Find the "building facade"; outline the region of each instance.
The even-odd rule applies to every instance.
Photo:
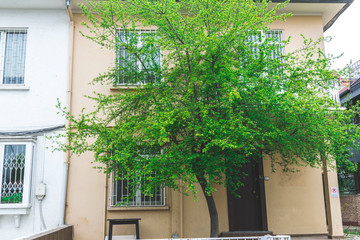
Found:
[[[205,199],[200,190],[197,203],[191,198],[167,189],[158,192],[158,197],[152,200],[141,200],[141,196],[135,197],[133,206],[125,207],[120,207],[116,204],[119,194],[124,194],[119,186],[113,182],[112,177],[98,172],[92,163],[92,153],[88,153],[78,157],[72,157],[70,163],[67,197],[66,222],[74,225],[75,239],[105,239],[108,232],[108,224],[107,219],[141,218],[140,225],[141,238],[159,238],[182,237],[188,238],[199,237],[208,237],[210,230],[210,221]],[[322,169],[306,167],[300,168],[298,173],[290,174],[284,174],[279,171],[275,173],[272,172],[270,160],[267,156],[263,156],[262,169],[258,170],[261,177],[259,201],[254,205],[253,210],[258,212],[259,227],[250,226],[246,229],[237,229],[236,222],[249,220],[241,210],[250,206],[235,202],[229,196],[225,188],[219,186],[214,196],[219,216],[219,231],[225,233],[230,231],[247,230],[271,231],[275,234],[308,235],[324,235],[332,237],[343,237],[339,197],[329,191],[338,189],[336,172],[327,169],[326,165]],[[74,35],[73,39],[74,49],[72,70],[73,75],[71,110],[73,115],[79,114],[83,108],[91,109],[93,102],[81,96],[90,95],[95,90],[102,93],[113,93],[119,89],[104,85],[96,86],[87,84],[100,73],[105,72],[109,66],[114,66],[114,52],[106,49],[101,49],[98,45],[82,36],[79,32],[88,33],[87,29],[80,23],[89,21],[79,12],[75,2],[71,5],[73,12]],[[313,3],[299,0],[289,4],[283,11],[295,14],[284,22],[279,21],[272,24],[271,28],[282,32],[284,38],[291,36],[292,40],[286,51],[294,51],[302,45],[303,41],[302,34],[309,38],[316,39],[323,37],[324,32],[349,5],[353,1],[317,1]],[[113,235],[120,239],[126,235],[136,235],[132,226],[122,226],[115,229]],[[234,205],[243,207],[236,210]],[[238,219],[233,215],[243,216]]]
[[[61,152],[53,152],[52,148],[55,144],[48,137],[58,134],[65,125],[65,118],[58,115],[56,106],[58,100],[65,104],[67,100],[69,50],[69,19],[66,11],[65,4],[62,0],[40,1],[31,0],[27,1],[0,1],[0,100],[2,104],[0,111],[0,179],[1,183],[0,222],[0,239],[7,240],[29,235],[46,229],[50,229],[63,224],[65,199],[66,167],[64,163],[66,159],[66,154]]]

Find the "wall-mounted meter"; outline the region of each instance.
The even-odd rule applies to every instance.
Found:
[[[42,200],[46,195],[46,184],[42,182],[38,183],[36,186],[35,195],[38,200]]]

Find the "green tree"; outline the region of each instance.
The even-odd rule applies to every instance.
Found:
[[[150,193],[158,184],[179,191],[179,179],[195,196],[196,190],[195,184],[199,183],[207,201],[211,225],[211,237],[218,236],[218,217],[213,195],[216,185],[223,185],[233,192],[241,186],[241,174],[232,174],[236,170],[265,154],[271,156],[274,168],[278,166],[285,171],[293,171],[294,166],[307,165],[314,167],[321,165],[320,155],[334,159],[340,164],[347,154],[347,150],[359,133],[359,128],[351,123],[355,110],[342,110],[331,98],[329,91],[338,75],[329,69],[330,59],[325,57],[319,46],[322,40],[316,41],[304,39],[304,46],[300,51],[284,54],[283,48],[290,40],[281,40],[281,32],[271,31],[268,26],[276,20],[284,20],[287,15],[278,15],[276,11],[285,5],[279,4],[272,8],[267,1],[255,2],[251,0],[157,0],[109,0],[105,1],[91,1],[81,7],[90,22],[86,25],[90,30],[88,38],[116,52],[116,65],[95,79],[94,84],[124,85],[131,84],[138,87],[133,91],[127,90],[108,95],[97,93],[89,98],[96,103],[97,108],[90,112],[85,109],[80,116],[72,116],[63,109],[71,124],[67,128],[68,145],[63,145],[62,150],[80,154],[86,151],[94,152],[95,161],[102,163],[105,173],[117,172],[116,178],[139,181],[139,174],[150,183],[145,186],[140,184],[142,193]],[[152,149],[161,149],[161,154],[144,154]],[[142,28],[157,31],[137,31]],[[281,160],[273,156],[281,154]]]

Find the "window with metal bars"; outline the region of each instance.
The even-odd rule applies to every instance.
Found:
[[[25,65],[26,46],[27,34],[26,30],[0,30],[0,56],[1,54],[0,63],[0,84],[7,85],[24,85]]]
[[[143,194],[141,191],[141,186],[147,184],[146,180],[139,179],[135,181],[122,179],[124,180],[117,180],[113,181],[112,190],[112,194],[111,205],[114,206],[165,206],[165,188],[159,186],[154,188],[151,192],[147,194]]]
[[[270,52],[272,54],[265,56],[271,59],[275,59],[280,58],[283,52],[283,43],[282,45],[283,37],[283,31],[281,30],[272,30],[270,31],[257,31],[257,32],[250,35],[249,36],[249,40],[247,40],[253,44],[252,49],[252,53],[257,57],[259,56],[260,52],[258,45],[263,44],[267,40],[266,44],[271,45],[273,46]]]
[[[157,81],[159,78],[159,72],[161,61],[161,55],[160,48],[155,44],[156,36],[156,30],[139,30],[135,31],[118,31],[118,43],[116,47],[116,60],[115,58],[116,66],[115,66],[117,77],[116,85],[139,85]]]
[[[125,179],[123,173],[120,177],[118,181],[113,178],[118,174],[113,171],[112,195],[111,200],[111,206],[165,206],[165,189],[162,185],[156,186],[152,186],[152,190],[144,194],[141,190],[145,186],[149,186],[150,182],[145,180],[147,178],[140,175],[141,174],[136,174],[134,179]],[[163,151],[158,147],[152,147],[150,148],[146,147],[140,151],[139,155],[144,159],[148,159],[152,156],[160,155]],[[155,177],[157,173],[155,173],[150,176]]]
[[[1,143],[0,141],[0,178],[1,182],[0,189],[1,196],[0,203],[0,207],[10,207],[16,205],[23,205],[27,206],[29,204],[31,175],[31,165],[32,160],[33,144],[29,142],[9,142]]]

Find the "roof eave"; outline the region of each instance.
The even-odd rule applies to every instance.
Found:
[[[352,4],[353,0],[349,1],[351,2],[345,4],[343,8],[326,24],[323,29],[323,33],[324,32],[330,28],[335,22],[344,11]]]

